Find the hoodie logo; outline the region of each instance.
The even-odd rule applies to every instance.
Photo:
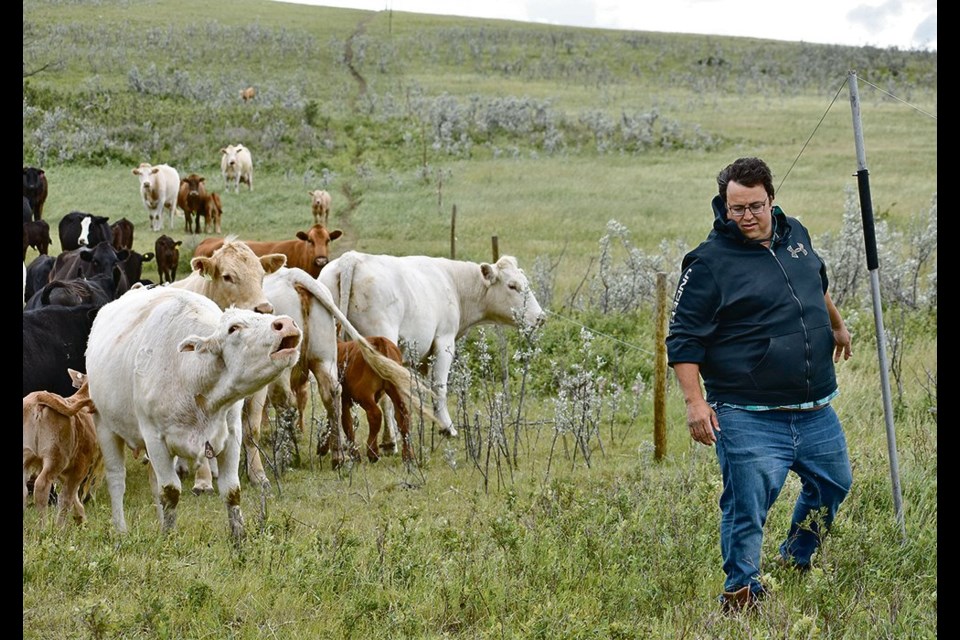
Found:
[[[787,249],[790,253],[792,258],[799,259],[799,255],[801,252],[804,256],[809,255],[803,244],[798,242],[796,249],[788,245]]]

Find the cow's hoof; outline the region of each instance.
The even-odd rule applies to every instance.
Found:
[[[390,442],[388,443],[381,443],[379,448],[382,455],[386,455],[388,456],[397,454],[397,446],[395,442]]]
[[[458,437],[458,432],[455,427],[451,426],[447,429],[441,429],[440,431],[441,435],[452,437]]]
[[[213,487],[200,487],[194,486],[192,492],[195,496],[206,495],[210,495],[214,493]]]
[[[270,482],[266,476],[259,474],[251,478],[251,484],[254,486],[259,488],[264,491],[269,491],[271,486]]]

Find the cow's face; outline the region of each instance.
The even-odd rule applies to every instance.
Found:
[[[274,380],[298,361],[302,333],[291,317],[255,313],[249,310],[231,308],[224,312],[214,333],[208,336],[192,336],[185,339],[178,346],[179,352],[195,352],[202,357],[211,359],[211,365],[220,369],[223,383],[239,396],[246,396]]]
[[[238,159],[238,152],[243,148],[242,145],[229,145],[221,150],[225,166],[232,168],[236,168]]]
[[[330,242],[342,236],[342,231],[338,229],[330,232],[321,224],[316,224],[306,233],[301,231],[297,233],[297,238],[307,243],[308,249],[312,254],[312,263],[321,270],[329,261],[329,246]]]
[[[537,326],[544,321],[545,315],[529,286],[529,282],[524,273],[518,266],[515,258],[511,256],[502,256],[496,264],[482,263],[480,267],[486,290],[483,301],[484,310],[488,318],[495,321],[516,325],[518,321],[527,327]]]
[[[203,294],[212,300],[222,309],[233,307],[252,310],[262,313],[272,313],[273,307],[264,294],[262,285],[264,276],[277,270],[285,264],[286,256],[282,254],[270,254],[259,258],[244,242],[227,240],[211,257],[194,257],[191,261],[191,268],[206,280]]]
[[[38,194],[42,191],[45,184],[45,175],[43,170],[32,167],[23,167],[23,186],[24,194],[29,195],[34,195]]]
[[[196,174],[191,174],[181,180],[181,185],[186,185],[187,194],[196,196],[201,195],[205,195],[205,191],[204,184],[205,178]]]

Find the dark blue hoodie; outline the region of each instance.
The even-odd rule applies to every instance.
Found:
[[[717,195],[712,202],[715,217],[713,229],[706,240],[684,257],[666,344],[669,363],[698,363],[709,401],[745,405],[791,405],[820,400],[837,389],[833,362],[834,338],[824,298],[828,283],[825,264],[813,250],[808,231],[796,218],[787,217],[777,205],[772,208],[774,236],[769,249],[744,237],[735,223],[727,219],[723,200]]]

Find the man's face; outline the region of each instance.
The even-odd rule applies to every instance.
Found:
[[[765,188],[761,185],[750,187],[732,181],[728,183],[726,196],[727,200],[727,217],[735,222],[742,233],[747,239],[758,241],[767,241],[771,238],[772,226],[772,199],[768,198]]]

